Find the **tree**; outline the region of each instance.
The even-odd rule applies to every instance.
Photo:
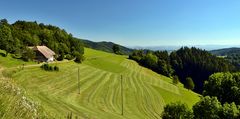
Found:
[[[5,57],[6,56],[7,56],[9,52],[15,51],[14,50],[14,40],[12,36],[11,29],[6,25],[1,25],[0,28],[0,43],[1,41],[0,47],[1,49],[6,51]]]
[[[152,69],[156,69],[157,65],[158,59],[155,55],[151,53],[147,53],[147,55],[146,55],[142,58],[140,62],[141,62],[141,64],[147,67]]]
[[[219,114],[220,109],[221,111],[221,104],[217,99],[216,97],[210,98],[212,97],[207,96],[206,97],[202,97],[200,101],[196,103],[193,107],[194,117],[197,119],[220,119]]]
[[[62,60],[67,56],[66,58],[71,58],[69,59],[73,58],[69,56],[74,56],[74,52],[78,52],[79,53],[78,57],[83,57],[84,51],[83,44],[81,40],[73,37],[72,35],[67,33],[64,29],[61,29],[55,26],[49,25],[45,25],[42,23],[39,24],[36,22],[16,21],[16,22],[12,24],[8,24],[7,20],[6,19],[2,19],[1,21],[0,19],[0,49],[1,49],[6,51],[6,56],[10,53],[15,53],[14,58],[19,58],[19,56],[23,56],[24,61],[25,60],[29,60],[29,58],[25,57],[27,52],[31,54],[29,50],[23,48],[25,47],[39,45],[45,45],[51,49],[57,54],[58,58],[58,60]],[[20,49],[22,49],[22,53],[21,51]]]
[[[83,59],[85,59],[83,55],[77,52],[76,54],[75,52],[75,58],[76,56],[75,62],[79,63],[83,63],[81,62],[85,60]]]
[[[34,59],[36,55],[34,51],[32,49],[25,47],[23,50],[22,55],[22,59],[25,61],[33,60]]]
[[[240,109],[238,109],[236,105],[234,104],[236,103],[230,103],[232,104],[225,103],[220,110],[219,114],[219,118],[220,117],[223,119],[235,119],[239,118],[240,114]]]
[[[119,45],[115,44],[114,44],[112,48],[114,53],[116,54],[120,54],[120,49]]]
[[[186,80],[186,82],[184,86],[186,86],[184,87],[190,90],[193,90],[195,86],[195,85],[191,77],[187,77]]]
[[[212,75],[211,75],[207,81],[205,81],[204,86],[204,88],[203,95],[216,96],[222,104],[223,103],[227,102],[230,103],[235,102],[238,106],[240,103],[240,73],[216,73]]]
[[[171,66],[167,61],[159,59],[158,62],[157,71],[156,69],[157,72],[166,76],[171,77],[174,72],[174,71]]]
[[[177,75],[174,75],[172,81],[173,79],[173,84],[176,85],[179,83],[179,79]]]
[[[179,75],[179,80],[183,83],[185,83],[187,77],[191,77],[195,84],[195,86],[194,91],[198,93],[202,93],[204,81],[208,79],[211,74],[218,72],[228,72],[235,71],[236,67],[234,66],[228,61],[222,58],[216,57],[218,56],[213,55],[207,51],[192,47],[193,48],[183,47],[178,50],[171,53],[170,56],[170,61],[172,66],[175,71],[175,75]]]
[[[167,104],[164,108],[164,110],[161,116],[164,119],[192,119],[193,117],[193,116],[192,112],[188,109],[186,105],[179,102],[175,103]]]

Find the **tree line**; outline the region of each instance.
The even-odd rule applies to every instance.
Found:
[[[179,102],[177,103],[172,103],[165,106],[164,111],[162,114],[162,118],[167,119],[175,119],[179,118],[184,119],[204,119],[208,118],[213,119],[239,119],[240,117],[240,73],[232,73],[226,72],[228,73],[216,73],[211,75],[207,81],[205,81],[204,86],[203,96],[200,101],[195,104],[192,108],[192,110],[187,107],[186,105]]]
[[[187,105],[179,102],[168,104],[164,107],[164,111],[161,116],[164,119],[239,119],[240,117],[240,106],[235,104],[236,103],[227,103],[221,104],[216,97],[205,96],[207,97],[202,97],[200,101],[195,104],[192,108],[192,110],[187,107]]]
[[[178,50],[170,53],[166,51],[161,51],[139,50],[135,50],[130,56],[129,54],[129,59],[135,60],[136,61],[141,65],[145,67],[149,68],[158,73],[170,77],[175,77],[177,76],[180,81],[184,84],[186,88],[191,89],[198,93],[202,93],[204,81],[206,81],[210,75],[216,72],[227,72],[236,71],[236,67],[229,62],[223,59],[213,55],[208,52],[207,51],[192,47],[193,48],[183,47]]]
[[[14,57],[19,58],[21,58],[25,60],[32,60],[34,57],[34,53],[27,47],[30,46],[45,45],[51,49],[57,54],[56,58],[59,60],[63,60],[64,58],[68,59],[72,59],[76,58],[77,62],[81,62],[83,58],[84,51],[83,44],[80,40],[72,36],[73,35],[68,33],[63,29],[61,29],[58,27],[50,25],[46,25],[42,23],[22,21],[17,21],[10,25],[6,19],[2,19],[1,21],[0,19],[0,49],[6,51],[5,56],[6,56],[10,53],[14,54]]]

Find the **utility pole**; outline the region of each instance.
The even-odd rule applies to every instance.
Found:
[[[123,102],[124,104],[123,99],[123,87],[122,82],[123,84],[122,79],[123,81],[123,76],[121,74],[121,96],[122,108],[122,117],[124,113],[123,114],[124,110],[123,112],[124,106],[124,105]]]
[[[78,68],[78,94],[80,94],[80,80],[79,77],[80,79],[79,74],[79,66]]]
[[[26,64],[21,64],[23,65],[22,70],[24,70],[24,65]]]

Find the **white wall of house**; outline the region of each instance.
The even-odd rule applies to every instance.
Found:
[[[53,62],[54,61],[54,57],[52,56],[53,57],[48,58],[47,62]]]

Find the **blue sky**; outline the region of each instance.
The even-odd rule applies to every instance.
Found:
[[[173,45],[240,45],[240,0],[234,0],[229,1],[225,0],[37,0],[0,0],[0,18],[7,18],[11,24],[17,20],[24,20],[42,22],[42,23],[55,25],[65,29],[76,37],[87,39],[94,41],[111,41],[128,46],[150,46]]]

